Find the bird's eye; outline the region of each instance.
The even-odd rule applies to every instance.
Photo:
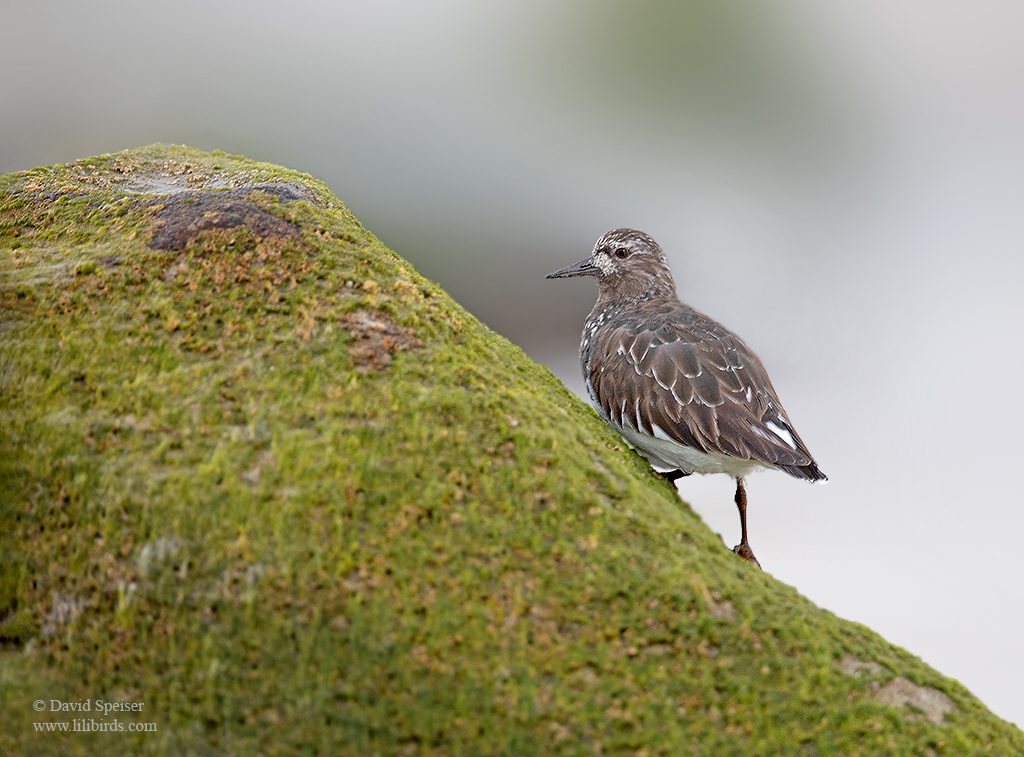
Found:
[[[629,253],[628,249],[624,248],[619,248],[615,250],[615,254],[619,259],[623,259],[627,257]]]

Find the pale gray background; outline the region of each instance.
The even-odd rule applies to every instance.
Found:
[[[764,360],[796,425],[832,481],[815,487],[774,473],[750,480],[752,542],[765,568],[821,605],[871,627],[972,688],[998,715],[1024,725],[1024,566],[1018,538],[1024,523],[1018,475],[1022,432],[1024,163],[1024,5],[1008,0],[785,0],[628,3],[536,0],[398,2],[61,0],[34,3],[0,2],[0,173],[159,142],[230,151],[300,169],[325,180],[368,227],[482,318],[581,392],[576,356],[579,328],[596,295],[591,281],[545,281],[543,275],[586,255],[599,233],[627,224],[653,233],[669,253],[683,298],[743,335]],[[739,539],[730,480],[722,476],[680,481],[681,492],[730,546]]]

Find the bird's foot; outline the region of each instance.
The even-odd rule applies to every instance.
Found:
[[[680,478],[684,477],[691,474],[681,471],[683,470],[676,469],[676,470],[661,472],[663,471],[657,471],[659,474],[670,482],[674,482]]]
[[[758,569],[763,570],[760,565],[748,543],[743,542],[732,549],[738,555],[746,562],[752,562]]]

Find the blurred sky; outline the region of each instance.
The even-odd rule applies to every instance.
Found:
[[[543,275],[586,256],[598,235],[619,225],[643,228],[668,250],[682,298],[740,333],[766,363],[790,415],[831,481],[816,487],[770,472],[749,480],[751,541],[764,567],[824,607],[869,626],[965,684],[1002,717],[1023,725],[1024,559],[1017,541],[1024,525],[1017,446],[1024,420],[1021,398],[1024,258],[1024,5],[1010,0],[709,0],[694,2],[524,0],[408,2],[181,0],[171,5],[122,0],[23,2],[0,0],[0,174],[160,142],[223,150],[300,169],[325,180],[369,229],[484,320],[583,393],[576,355],[580,327],[597,294],[590,280],[546,281]],[[680,480],[681,492],[730,546],[739,540],[730,479],[718,476]]]

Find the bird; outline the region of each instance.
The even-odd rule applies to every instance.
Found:
[[[589,257],[549,274],[546,278],[589,276],[597,279],[598,298],[584,325],[580,347],[580,361],[587,391],[599,415],[647,459],[654,470],[672,481],[686,475],[725,473],[736,479],[735,501],[741,524],[741,542],[732,550],[743,559],[761,568],[748,541],[745,475],[760,469],[774,469],[811,482],[827,480],[792,424],[760,360],[741,338],[708,316],[681,302],[664,251],[650,235],[632,228],[616,228],[599,237]]]

